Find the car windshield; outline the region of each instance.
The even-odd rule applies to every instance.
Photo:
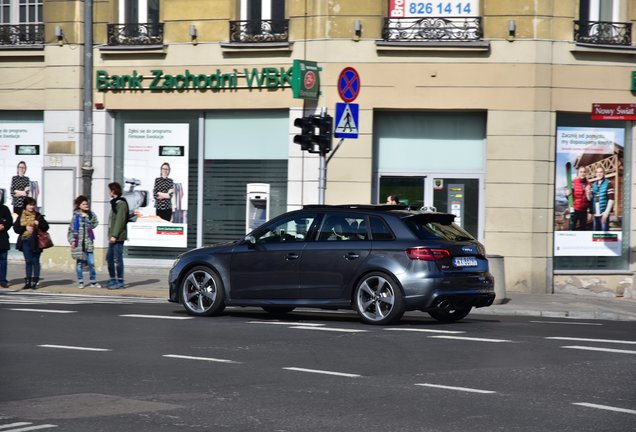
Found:
[[[416,236],[421,239],[425,239],[438,238],[451,241],[462,241],[475,240],[473,236],[459,226],[452,222],[452,216],[448,215],[422,215],[408,218],[405,219],[405,223]]]

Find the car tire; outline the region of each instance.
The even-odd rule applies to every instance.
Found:
[[[467,307],[453,308],[433,310],[428,312],[430,316],[439,321],[446,322],[454,322],[462,319],[466,317],[470,312],[472,308],[471,306],[465,306]]]
[[[223,283],[218,275],[208,267],[202,266],[198,266],[189,270],[186,274],[181,283],[180,289],[181,301],[188,314],[198,316],[211,316],[220,314],[225,309]]]
[[[354,294],[353,301],[354,307],[363,322],[368,324],[379,325],[389,324],[400,319],[404,312],[404,301],[402,293],[395,279],[387,274],[380,272],[373,272],[364,276],[357,285]]]
[[[295,309],[295,307],[273,306],[263,306],[262,309],[267,312],[271,314],[280,315],[284,315],[291,312]]]

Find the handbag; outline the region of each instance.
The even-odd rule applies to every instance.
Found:
[[[48,232],[40,230],[37,230],[38,249],[43,250],[49,248],[53,246],[53,243],[50,236]]]

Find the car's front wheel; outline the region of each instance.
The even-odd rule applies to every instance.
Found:
[[[368,274],[360,281],[355,290],[353,302],[356,311],[364,323],[379,325],[388,324],[401,318],[404,312],[404,302],[402,294],[396,281],[389,275],[379,272],[374,272]]]
[[[471,306],[465,306],[467,307],[453,308],[433,310],[428,312],[430,316],[439,321],[446,322],[452,322],[460,320],[467,316],[470,312],[472,308]]]
[[[199,316],[210,316],[219,314],[225,309],[223,283],[218,275],[208,267],[202,266],[191,268],[182,280],[180,292],[183,305],[189,314]]]

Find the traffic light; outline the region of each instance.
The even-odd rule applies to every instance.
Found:
[[[312,117],[303,117],[295,119],[294,124],[295,127],[299,127],[301,130],[301,135],[294,135],[293,142],[301,145],[301,150],[305,151],[309,150],[309,151],[313,150],[313,146],[315,142],[315,128],[314,123]]]
[[[332,145],[333,117],[326,115],[323,117],[314,117],[317,121],[317,126],[319,130],[318,143],[319,148],[321,153],[325,154],[332,150]]]

